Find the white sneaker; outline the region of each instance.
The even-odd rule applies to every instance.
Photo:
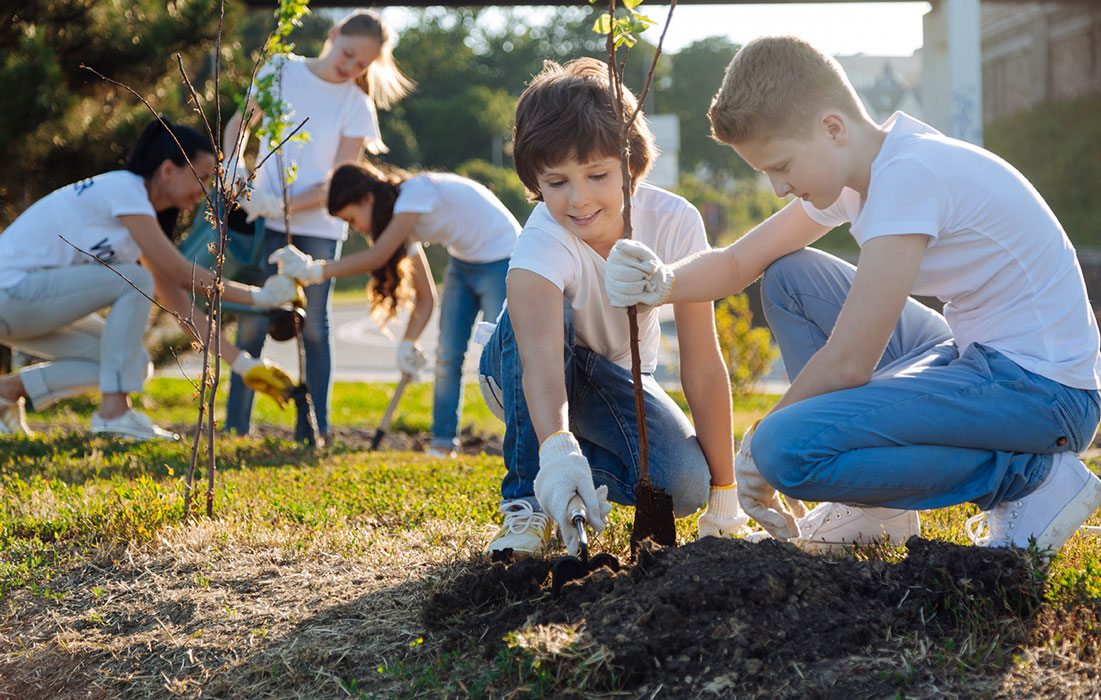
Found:
[[[966,525],[968,534],[973,543],[981,546],[1004,547],[1027,547],[1033,537],[1040,551],[1047,549],[1057,552],[1070,537],[1101,505],[1101,481],[1072,452],[1056,453],[1050,473],[1037,489],[1023,498],[999,504],[991,510],[968,519]],[[989,532],[980,535],[979,528],[984,519]]]
[[[457,451],[453,449],[449,450],[445,448],[434,446],[430,446],[425,452],[427,456],[435,458],[453,458],[457,457]]]
[[[26,421],[25,410],[25,399],[21,397],[15,401],[0,398],[0,434],[20,434],[30,436],[34,434],[29,427]]]
[[[794,542],[804,550],[815,553],[827,553],[856,545],[885,544],[902,545],[910,536],[920,536],[920,520],[917,511],[888,508],[857,507],[840,503],[820,503],[799,521],[800,537]]]
[[[149,417],[131,408],[119,417],[105,420],[98,412],[91,417],[91,433],[96,434],[112,434],[131,438],[141,441],[148,441],[156,439],[172,441],[180,441],[180,436],[176,433],[166,430],[155,425]]]
[[[513,556],[528,556],[541,554],[546,548],[553,532],[553,523],[548,516],[541,512],[536,512],[531,503],[525,500],[514,500],[501,504],[500,511],[504,516],[503,525],[487,548],[487,553],[496,556],[502,555],[509,549]]]

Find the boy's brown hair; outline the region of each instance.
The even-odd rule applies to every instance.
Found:
[[[619,140],[620,126],[624,118],[634,113],[638,101],[625,86],[623,92],[623,116],[618,116],[609,89],[608,69],[605,63],[594,58],[577,58],[562,66],[552,61],[545,61],[541,72],[535,76],[519,98],[513,137],[513,157],[518,175],[534,200],[543,200],[536,181],[540,172],[558,165],[572,157],[583,163],[609,157],[620,158]],[[628,133],[630,171],[636,184],[648,173],[656,153],[653,136],[641,112],[632,124]]]
[[[790,35],[757,38],[740,49],[727,67],[723,81],[708,110],[713,138],[728,145],[775,138],[796,138],[809,136],[817,116],[826,110],[834,109],[856,119],[869,118],[851,84],[837,61],[802,39]]]

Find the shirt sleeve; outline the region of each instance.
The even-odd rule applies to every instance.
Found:
[[[381,141],[381,137],[376,109],[370,97],[360,91],[357,86],[355,92],[357,93],[350,101],[350,106],[342,128],[342,136],[358,138],[363,138],[371,142]]]
[[[825,209],[818,209],[808,202],[804,200],[800,202],[804,210],[811,219],[824,226],[835,227],[852,221],[857,215],[859,211],[859,194],[853,190],[846,188],[835,202]]]
[[[532,226],[530,221],[519,236],[509,264],[509,270],[522,269],[536,274],[546,279],[565,293],[574,278],[577,266],[568,249],[554,234],[538,226]]]
[[[942,221],[946,220],[946,211],[949,200],[945,186],[926,165],[911,159],[903,159],[890,163],[874,175],[869,191],[869,195],[859,218],[854,223],[852,234],[861,245],[872,238],[891,235],[924,234],[936,239],[940,234]]]
[[[128,173],[120,173],[123,177],[100,176],[97,180],[102,181],[102,187],[99,191],[99,195],[106,204],[112,216],[137,215],[148,215],[156,218],[156,213],[148,198],[148,194],[139,177],[127,177]]]
[[[434,183],[427,176],[415,176],[400,184],[398,196],[394,206],[394,214],[405,213],[414,213],[423,214],[431,212],[436,206],[439,198],[439,194]]]
[[[677,219],[670,236],[665,239],[669,242],[668,255],[664,262],[671,263],[710,248],[707,238],[704,223],[701,215],[694,205],[686,203],[685,207]]]

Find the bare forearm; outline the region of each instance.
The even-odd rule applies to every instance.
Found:
[[[703,251],[673,265],[675,283],[667,303],[714,301],[739,292],[752,282],[757,276],[749,276],[742,272],[732,248]]]
[[[183,289],[176,286],[158,285],[156,289],[157,298],[164,307],[176,313],[179,318],[190,321],[200,338],[192,338],[202,343],[208,338],[210,321],[207,315],[193,304],[193,298]],[[222,335],[220,346],[221,356],[228,362],[233,363],[241,352]],[[191,329],[181,322],[181,327],[190,334]]]
[[[568,430],[568,422],[567,399],[564,382],[561,374],[535,370],[524,371],[523,384],[529,415],[540,444],[548,437],[557,432]]]
[[[771,410],[770,414],[784,407],[816,396],[862,385],[869,381],[870,375],[862,370],[852,368],[827,344],[809,360],[782,398]]]
[[[733,431],[729,380],[720,356],[717,366],[703,367],[695,371],[686,371],[682,376],[682,383],[691,412],[699,443],[708,463],[711,476],[711,484],[717,486],[729,485],[734,482],[733,465]]]
[[[434,306],[434,299],[430,298],[422,302],[419,296],[417,302],[413,308],[405,332],[404,339],[415,341],[420,338],[430,319]]]
[[[318,185],[314,187],[290,198],[287,207],[287,211],[292,214],[309,210],[325,208],[327,204],[327,191],[324,185]]]

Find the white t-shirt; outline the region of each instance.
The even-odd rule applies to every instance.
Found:
[[[156,217],[142,177],[129,171],[111,171],[59,188],[36,202],[19,216],[0,236],[0,288],[7,289],[17,284],[32,270],[96,262],[64,241],[62,236],[79,248],[94,255],[103,262],[115,264],[130,264],[137,261],[141,252],[128,230],[117,217],[125,215],[145,215]]]
[[[445,173],[422,173],[401,183],[393,214],[406,213],[420,214],[410,239],[424,244],[437,243],[446,246],[450,256],[464,262],[475,263],[493,262],[509,258],[515,246],[521,227],[509,211],[490,191],[479,183],[457,175]]]
[[[258,78],[283,68],[273,92],[285,103],[289,125],[284,136],[308,118],[301,130],[309,134],[309,142],[286,142],[282,148],[284,166],[297,165],[296,177],[287,190],[291,197],[326,183],[329,173],[334,166],[340,141],[343,137],[362,138],[379,143],[379,130],[374,105],[366,94],[352,81],[333,83],[321,79],[309,70],[303,57],[291,53],[286,60],[278,59],[267,64],[259,71]],[[344,240],[347,227],[344,222],[328,215],[325,206],[294,213],[289,220],[292,233],[336,240]],[[273,155],[257,172],[255,186],[282,197],[282,176],[278,164],[278,155]],[[266,137],[261,143],[256,162],[262,162],[270,150]],[[284,223],[282,218],[265,222],[268,228],[283,232]]]
[[[629,329],[626,310],[611,307],[604,286],[605,259],[555,221],[542,202],[534,210],[523,229],[510,262],[509,270],[522,269],[535,273],[556,285],[571,302],[576,342],[629,370],[631,366]],[[667,264],[709,248],[701,215],[686,199],[642,182],[632,198],[632,237],[652,249]],[[660,330],[656,310],[638,314],[641,363],[642,372],[651,373],[656,369]]]
[[[931,236],[912,293],[936,297],[945,302],[944,314],[961,350],[976,342],[1001,352],[1023,368],[1074,388],[1101,389],[1101,360],[1098,327],[1087,298],[1083,276],[1072,245],[1052,211],[1028,181],[1008,163],[982,148],[945,136],[923,123],[899,111],[883,125],[889,132],[872,166],[867,200],[861,204],[859,193],[847,188],[833,205],[821,211],[803,202],[807,214],[823,225],[834,226],[851,220],[851,232],[859,245],[879,236],[921,234]]]

